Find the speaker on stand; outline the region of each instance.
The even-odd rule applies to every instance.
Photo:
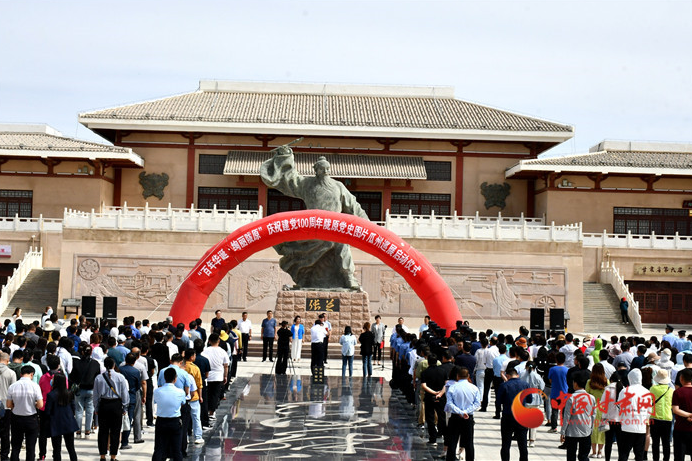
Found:
[[[96,318],[96,296],[82,296],[81,301],[81,313],[86,319],[94,321]]]
[[[117,297],[103,297],[103,317],[108,320],[117,320]]]
[[[556,309],[550,309],[550,329],[557,333],[564,333],[565,329],[565,313],[564,309]]]
[[[545,310],[542,308],[530,308],[530,334],[531,338],[538,334],[545,336],[546,333],[545,328]]]

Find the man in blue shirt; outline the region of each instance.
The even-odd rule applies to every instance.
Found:
[[[165,377],[165,370],[172,369],[176,372],[177,378],[175,382],[175,387],[181,389],[185,392],[187,401],[180,407],[182,425],[181,430],[184,435],[181,440],[182,453],[185,458],[187,455],[187,449],[188,441],[187,436],[188,428],[192,425],[191,414],[191,408],[188,401],[191,397],[189,393],[197,391],[197,387],[195,382],[191,375],[186,372],[182,367],[182,354],[175,354],[170,358],[171,365],[167,367],[159,372],[158,384],[159,388],[166,384]]]
[[[498,349],[499,355],[493,359],[493,386],[495,390],[495,414],[494,419],[500,419],[501,406],[498,398],[497,397],[500,386],[503,384],[504,380],[502,376],[502,372],[503,364],[509,360],[509,358],[506,354],[506,344],[498,344]]]
[[[662,342],[664,341],[668,341],[671,347],[674,345],[676,339],[677,339],[673,332],[674,328],[669,324],[667,324],[665,328],[665,330],[666,334],[662,337]]]
[[[559,352],[556,356],[557,365],[551,368],[548,376],[551,386],[550,400],[557,403],[559,407],[563,407],[561,400],[568,398],[567,368],[564,364],[566,358],[563,352]],[[558,411],[554,409],[551,413],[551,428],[549,432],[553,433],[557,432]]]
[[[261,334],[263,342],[263,351],[262,362],[265,362],[268,356],[271,362],[273,362],[273,345],[276,335],[276,321],[273,317],[273,312],[269,309],[267,312],[267,318],[263,319],[261,326]]]
[[[481,395],[479,389],[469,381],[469,369],[461,367],[457,369],[457,382],[448,388],[445,411],[452,413],[447,423],[448,433],[446,461],[456,461],[457,442],[464,448],[467,461],[474,461],[475,452],[473,439],[474,435],[474,424],[473,413],[481,407]]]
[[[520,379],[516,370],[512,367],[508,367],[505,373],[508,380],[500,386],[498,393],[498,399],[502,407],[501,432],[502,445],[501,446],[501,461],[509,461],[511,444],[513,439],[517,440],[517,443],[520,455],[520,461],[528,461],[527,436],[528,429],[517,422],[512,411],[512,404],[516,396],[522,391],[530,387],[528,383]],[[527,396],[524,403],[531,403],[531,396]]]
[[[130,422],[132,424],[134,415],[137,399],[141,399],[140,389],[141,383],[141,372],[134,367],[136,359],[134,354],[128,353],[125,358],[126,365],[120,367],[120,372],[125,378],[128,383],[129,391],[129,395],[128,414]],[[129,437],[131,430],[123,431],[122,430],[120,450],[133,448],[129,443]],[[142,441],[140,433],[140,439],[136,440],[138,444]],[[135,438],[138,437],[136,433]]]
[[[182,461],[181,441],[184,435],[180,424],[181,412],[181,407],[186,401],[186,393],[176,386],[177,376],[175,367],[168,367],[161,374],[166,384],[154,390],[154,402],[157,408],[156,412],[155,445],[152,461],[162,461],[170,457],[175,461]]]

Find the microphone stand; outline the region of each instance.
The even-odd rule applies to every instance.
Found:
[[[381,353],[384,357],[383,351],[385,342],[387,325],[384,325],[383,336],[383,340],[381,346]],[[381,370],[384,370],[385,368],[384,364],[385,360],[383,359],[381,362]]]

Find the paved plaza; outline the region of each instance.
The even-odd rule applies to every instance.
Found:
[[[430,448],[426,443],[428,435],[416,428],[415,412],[398,391],[390,388],[387,377],[391,375],[390,367],[377,367],[372,378],[362,379],[362,369],[354,366],[354,378],[341,379],[341,361],[333,359],[329,362],[323,384],[312,383],[308,361],[296,362],[295,373],[279,376],[271,374],[273,363],[250,357],[247,362],[240,364],[238,376],[218,411],[214,429],[204,433],[205,445],[189,445],[188,459],[196,461],[304,459],[337,460],[432,460],[442,453],[442,448]],[[477,460],[498,461],[500,445],[499,421],[492,419],[493,412],[475,414],[475,443]],[[554,460],[565,459],[565,451],[558,449],[560,435],[547,433],[548,427],[540,427],[535,447],[529,449],[529,459]],[[148,428],[144,436],[145,442],[117,455],[120,461],[150,460],[154,446],[154,428]],[[80,459],[99,459],[95,434],[90,440],[79,439],[76,443]],[[518,450],[513,446],[511,458],[519,460]]]

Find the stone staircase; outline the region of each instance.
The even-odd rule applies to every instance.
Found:
[[[632,324],[622,325],[619,306],[619,299],[613,288],[609,285],[596,283],[583,283],[583,290],[584,333],[607,335],[609,336],[615,334],[619,335],[636,334],[636,330]]]
[[[10,302],[4,316],[8,317],[12,315],[14,309],[18,307],[22,309],[22,319],[27,323],[39,319],[44,312],[47,305],[51,305],[56,313],[59,305],[59,286],[60,270],[48,268],[46,269],[33,269],[29,274]]]

